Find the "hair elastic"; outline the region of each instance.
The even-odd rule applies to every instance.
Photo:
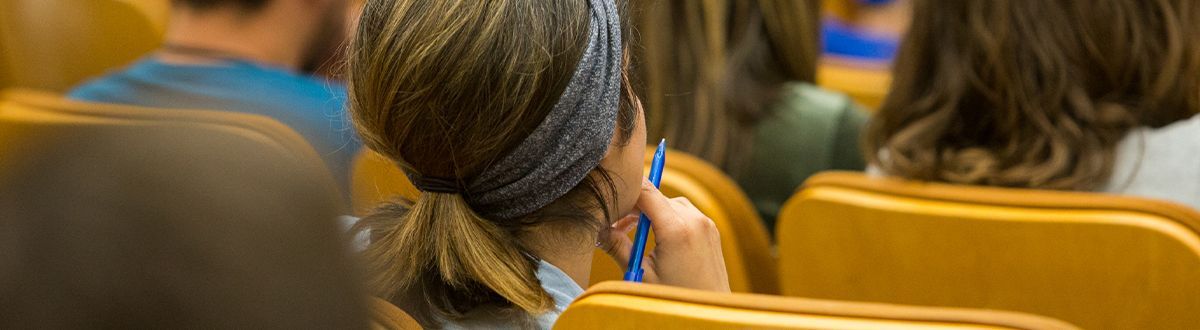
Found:
[[[415,175],[410,175],[409,179],[418,190],[424,192],[454,194],[462,194],[466,189],[462,189],[457,179],[451,178],[434,177]]]

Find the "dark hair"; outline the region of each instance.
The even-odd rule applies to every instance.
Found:
[[[366,4],[350,53],[349,79],[352,117],[366,145],[398,163],[406,172],[467,182],[523,141],[545,119],[569,83],[588,40],[589,11],[587,1],[512,0],[508,1],[374,0]],[[533,243],[525,237],[535,226],[562,225],[562,230],[597,230],[610,216],[615,190],[608,174],[598,166],[587,178],[558,200],[529,216],[512,219],[491,219],[478,215],[460,194],[424,192],[415,200],[387,204],[361,221],[356,228],[370,230],[372,240],[365,253],[376,294],[402,307],[427,326],[436,326],[436,318],[457,319],[478,307],[492,307],[511,312],[540,313],[554,304],[535,276],[537,262],[527,256]],[[628,141],[636,121],[632,93],[627,87],[620,108],[617,133],[618,141]],[[594,219],[596,210],[602,210],[606,219]]]
[[[134,328],[363,329],[368,327],[365,292],[342,231],[335,222],[341,204],[333,188],[317,179],[328,174],[314,169],[304,169],[274,149],[247,143],[243,137],[180,135],[177,127],[163,126],[100,136],[84,132],[52,143],[27,144],[14,141],[21,151],[6,150],[5,157],[12,156],[0,170],[0,260],[0,328]]]
[[[635,14],[638,25],[638,39],[635,56],[638,92],[646,102],[648,136],[652,141],[664,136],[677,149],[699,156],[729,171],[739,166],[739,161],[749,154],[755,126],[770,115],[770,108],[784,84],[792,81],[813,82],[819,48],[820,0],[733,0],[711,1],[679,0],[639,0]]]
[[[202,11],[225,7],[226,6],[235,6],[245,12],[254,12],[266,6],[272,0],[171,0],[173,6],[183,6],[195,10]]]
[[[912,27],[900,51],[891,92],[871,124],[866,141],[867,158],[886,173],[909,178],[960,183],[1033,188],[1090,190],[1106,182],[1111,173],[1116,144],[1136,125],[1159,127],[1194,115],[1200,106],[1200,2],[1189,0],[980,0],[946,1],[917,0]]]

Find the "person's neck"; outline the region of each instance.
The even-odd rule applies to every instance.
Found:
[[[176,9],[172,13],[172,18],[165,37],[165,44],[171,46],[203,50],[260,64],[291,70],[298,70],[302,62],[303,44],[298,37],[304,35],[303,31],[295,31],[286,23],[277,22],[276,15],[267,12],[248,14],[244,14],[234,9],[216,9],[206,12],[198,13],[185,9]],[[157,54],[158,60],[180,64],[202,64],[214,61],[210,56],[177,52],[172,52],[168,50]]]
[[[582,288],[587,288],[589,284],[595,246],[595,236],[576,239],[565,239],[562,232],[555,233],[547,232],[548,237],[555,237],[551,241],[558,243],[552,246],[548,244],[536,248],[531,252],[544,261],[553,265],[561,270]]]

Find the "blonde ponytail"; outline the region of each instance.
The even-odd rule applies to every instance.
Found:
[[[514,234],[496,224],[477,215],[460,195],[424,192],[414,204],[402,203],[387,205],[362,220],[355,229],[370,231],[371,242],[364,252],[372,277],[371,284],[377,294],[400,305],[407,301],[423,301],[436,309],[411,311],[422,322],[434,322],[434,316],[453,319],[477,307],[489,305],[503,309],[515,309],[533,315],[547,311],[554,302],[542,288],[536,276],[537,262],[526,254],[522,245]],[[503,300],[493,302],[486,298],[497,295]]]

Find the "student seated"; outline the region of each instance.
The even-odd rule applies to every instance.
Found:
[[[916,0],[913,25],[896,64],[893,90],[870,127],[867,142],[871,163],[885,174],[915,179],[1022,188],[1099,191],[1171,200],[1200,209],[1200,92],[1200,2],[1188,0],[1018,1],[948,1]]]
[[[77,136],[38,147],[39,152],[21,153],[0,170],[0,286],[0,329],[364,329],[368,326],[365,291],[335,220],[341,206],[335,191],[318,180],[303,179],[323,174],[301,169],[282,158],[224,137],[160,135],[151,140],[141,133],[105,136]]]
[[[324,65],[347,37],[347,0],[172,0],[172,11],[163,47],[130,66],[79,86],[69,93],[71,98],[88,101],[168,108],[225,110],[263,115],[284,123],[302,135],[326,161],[327,166],[347,191],[350,164],[360,145],[345,114],[346,92],[343,84],[308,75],[306,71]]]
[[[436,328],[548,328],[588,282],[594,249],[602,245],[622,265],[629,260],[631,243],[625,233],[636,223],[635,206],[651,218],[657,245],[644,264],[644,281],[709,290],[730,291],[715,225],[685,199],[668,199],[642,179],[645,131],[639,104],[624,77],[626,40],[616,0],[508,1],[369,0],[350,52],[351,115],[367,145],[398,163],[421,193],[417,199],[383,206],[356,224],[371,237],[364,253],[375,294],[401,307],[425,326]]]
[[[782,205],[809,176],[824,170],[864,170],[865,162],[858,147],[861,132],[869,115],[845,95],[825,90],[814,84],[819,48],[820,1],[816,0],[735,0],[707,1],[681,0],[638,0],[645,7],[637,13],[639,41],[638,85],[644,86],[639,95],[645,96],[651,140],[665,136],[672,147],[703,158],[729,173],[746,191],[771,231]],[[715,18],[711,13],[726,14]]]

